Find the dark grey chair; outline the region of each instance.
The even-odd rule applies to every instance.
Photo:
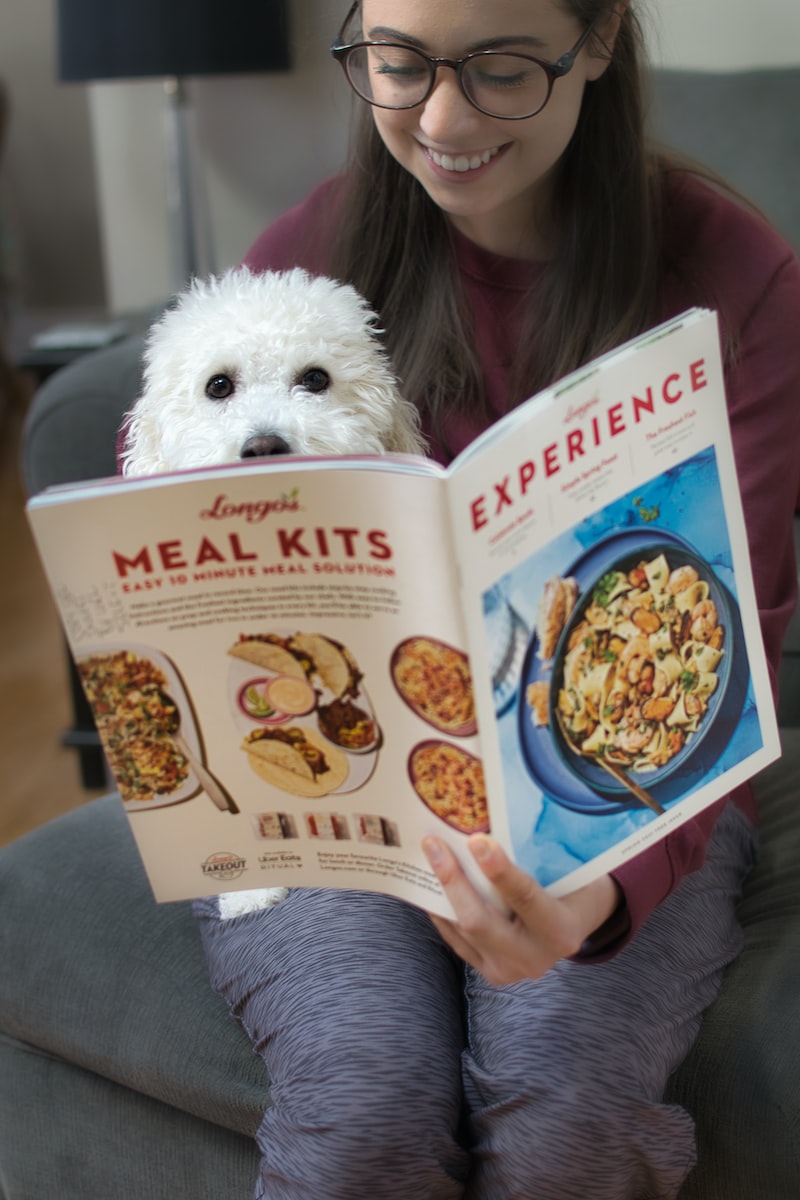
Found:
[[[790,69],[718,73],[682,71],[661,71],[655,75],[651,117],[653,133],[661,139],[711,168],[757,205],[800,254],[800,69]]]

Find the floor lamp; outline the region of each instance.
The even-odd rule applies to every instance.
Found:
[[[166,118],[167,201],[170,221],[176,290],[208,266],[209,256],[200,228],[200,209],[191,132],[193,115],[185,81],[189,76],[282,71],[290,67],[287,0],[136,0],[57,0],[58,76],[64,83],[161,77],[165,86]]]

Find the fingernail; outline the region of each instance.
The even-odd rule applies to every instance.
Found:
[[[484,835],[475,835],[470,840],[470,848],[473,855],[478,861],[486,861],[490,856],[492,852],[493,846],[492,840]]]
[[[427,858],[433,868],[441,864],[443,860],[442,848],[436,840],[432,838],[423,839],[422,846]]]

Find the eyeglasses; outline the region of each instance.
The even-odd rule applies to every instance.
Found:
[[[341,65],[352,88],[363,100],[376,107],[393,110],[411,109],[425,102],[434,90],[438,68],[445,67],[454,70],[461,90],[470,104],[485,115],[506,120],[520,120],[539,114],[549,101],[555,81],[570,71],[593,29],[589,25],[574,46],[552,64],[527,55],[493,50],[477,51],[459,59],[432,57],[407,45],[384,42],[343,43],[345,32],[358,7],[357,0],[349,11],[330,53]]]

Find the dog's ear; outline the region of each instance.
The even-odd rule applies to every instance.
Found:
[[[398,394],[392,407],[393,421],[387,440],[386,451],[392,453],[401,453],[424,456],[427,452],[427,445],[420,428],[420,418],[417,408]]]
[[[124,419],[120,432],[117,451],[118,467],[124,476],[149,475],[166,472],[169,467],[161,452],[161,431],[153,412],[144,402],[144,398],[140,397]]]

